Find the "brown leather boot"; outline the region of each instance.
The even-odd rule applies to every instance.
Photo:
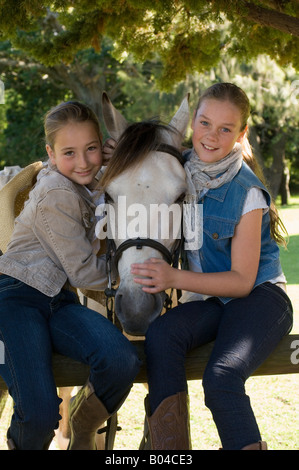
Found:
[[[155,411],[152,416],[147,416],[152,450],[190,450],[191,448],[190,430],[189,419],[189,398],[186,392],[180,392],[163,400]]]
[[[82,388],[70,403],[69,408],[69,418],[71,434],[71,437],[68,450],[96,450],[95,437],[96,431],[103,423],[109,419],[110,415],[102,403],[97,397],[94,391],[92,384],[88,381],[86,385]]]
[[[14,441],[13,440],[9,435],[9,431],[8,429],[7,438],[7,446],[8,450],[17,450],[17,448]]]
[[[254,443],[246,446],[241,449],[242,450],[268,450],[267,443],[263,441],[259,441],[256,443]]]

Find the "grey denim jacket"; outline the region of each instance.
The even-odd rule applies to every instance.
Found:
[[[22,212],[16,220],[13,235],[6,252],[0,258],[0,272],[12,276],[51,297],[57,295],[68,280],[73,287],[94,290],[103,290],[107,285],[105,257],[97,257],[93,250],[92,243],[95,232],[95,205],[86,188],[73,182],[59,173],[56,168],[48,164],[38,175],[37,183],[32,190]]]

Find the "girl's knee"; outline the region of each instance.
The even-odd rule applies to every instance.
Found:
[[[105,359],[101,358],[98,365],[92,370],[100,379],[104,377],[106,381],[111,381],[111,383],[118,383],[127,386],[133,382],[139,371],[141,363],[137,353],[137,350],[134,345],[124,338],[126,340],[112,352],[106,354]]]
[[[146,333],[145,338],[145,346],[147,353],[153,352],[157,350],[158,351],[169,348],[172,341],[172,339],[175,335],[176,327],[176,323],[171,322],[169,315],[165,314],[156,319],[153,323],[151,323]]]
[[[211,367],[207,367],[203,376],[202,384],[204,391],[205,399],[205,403],[208,408],[221,407],[221,404],[230,397],[234,397],[244,395],[245,391],[244,382],[243,378],[239,375],[237,370],[218,365]]]
[[[121,377],[124,375],[129,385],[132,381],[133,382],[139,371],[140,370],[141,362],[138,356],[136,347],[130,343],[127,346],[126,351],[120,354],[118,360],[118,370],[117,374]]]
[[[166,316],[160,316],[150,324],[146,333],[146,338],[147,342],[151,341],[152,339],[156,340],[158,336],[162,336],[162,338],[167,330],[167,324],[168,324]]]

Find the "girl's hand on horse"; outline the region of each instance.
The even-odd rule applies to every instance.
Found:
[[[102,151],[103,155],[103,165],[107,165],[109,161],[112,156],[117,144],[117,143],[114,139],[110,138],[109,138],[104,142]]]
[[[138,276],[145,276],[143,277],[134,277],[134,282],[143,285],[143,291],[149,293],[157,293],[165,290],[175,286],[178,270],[173,268],[165,261],[161,259],[155,258],[151,258],[143,263],[136,263],[131,265],[131,273]]]

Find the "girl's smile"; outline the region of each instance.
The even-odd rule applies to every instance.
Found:
[[[207,150],[213,151],[218,149],[216,148],[210,147],[204,144],[202,144],[203,147]]]

